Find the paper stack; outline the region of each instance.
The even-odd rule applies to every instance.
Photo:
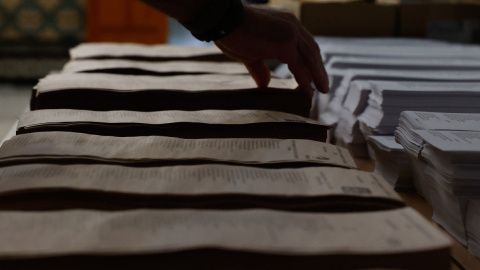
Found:
[[[190,269],[193,263],[199,269],[254,269],[265,265],[267,269],[318,269],[319,265],[332,269],[342,260],[342,269],[367,269],[373,267],[449,270],[448,240],[419,214],[408,208],[384,212],[338,214],[332,213],[313,214],[309,213],[292,213],[267,210],[216,211],[172,210],[140,210],[112,212],[78,210],[51,212],[9,212],[2,214],[0,236],[0,253],[10,259],[2,263],[7,269],[17,267],[26,268],[64,267],[72,263],[82,269],[99,269],[106,265],[120,269],[148,269],[153,265],[160,264],[165,267],[179,269]]]
[[[395,142],[395,136],[369,136],[367,140],[369,148],[370,157],[375,161],[375,172],[382,176],[388,182],[399,192],[414,192],[415,188],[412,181],[411,165],[409,160],[402,145]]]
[[[435,83],[411,82],[402,82],[378,83],[372,82],[372,91],[369,97],[369,103],[365,110],[359,118],[359,121],[364,123],[374,134],[393,134],[401,112],[405,110],[419,110],[432,112],[469,113],[480,113],[480,109],[478,105],[480,101],[480,87],[479,83],[449,82]]]
[[[463,82],[455,81],[462,76],[470,76],[469,73],[458,73],[452,77],[452,72],[446,73],[438,72],[438,76],[444,74],[444,82],[406,81],[379,81],[375,80],[367,81],[360,80],[352,82],[342,107],[342,112],[334,134],[338,144],[350,149],[355,157],[363,157],[367,156],[365,137],[369,135],[393,135],[400,113],[405,110],[414,110],[446,112],[473,113],[480,112],[477,105],[480,100],[480,88],[476,82]],[[464,80],[475,80],[475,74],[470,74],[474,76]],[[434,80],[443,80],[438,77]]]
[[[410,40],[408,39],[373,39],[368,42],[361,42],[353,40],[353,42],[346,41],[342,43],[337,41],[331,43],[327,40],[323,42],[319,39],[319,44],[322,49],[322,55],[330,77],[332,91],[326,101],[326,96],[319,96],[319,112],[324,111],[326,103],[333,98],[340,81],[342,77],[346,75],[349,69],[384,71],[390,70],[397,71],[422,70],[416,74],[436,70],[465,70],[463,63],[472,70],[479,70],[478,65],[480,61],[480,47],[474,46],[450,44],[442,42]],[[349,87],[347,82],[343,87]],[[356,59],[352,61],[352,57]]]
[[[414,58],[394,58],[374,57],[370,58],[354,56],[346,57],[348,56],[332,56],[325,67],[327,70],[334,69],[344,70],[345,69],[366,69],[389,70],[462,70],[466,71],[471,70],[480,70],[480,59],[459,59],[437,58],[428,58],[424,59]]]
[[[22,134],[43,131],[70,131],[96,135],[119,136],[140,136],[157,135],[189,139],[210,138],[266,138],[289,139],[303,139],[326,142],[328,128],[317,121],[296,115],[274,111],[252,110],[230,110],[170,111],[140,112],[136,111],[99,111],[56,109],[51,110],[47,109],[26,112],[20,115],[16,134]]]
[[[328,103],[326,107],[320,111],[319,118],[328,124],[333,124],[337,123],[339,119],[338,114],[346,97],[350,91],[349,90],[351,83],[356,80],[367,80],[392,81],[396,82],[401,81],[432,82],[476,82],[480,81],[480,72],[476,71],[427,71],[393,70],[359,69],[349,69],[341,71],[333,70],[332,74],[339,74],[338,87],[332,87]]]
[[[108,59],[104,60],[71,60],[62,68],[62,73],[104,73],[115,74],[138,75],[170,76],[174,75],[191,74],[248,74],[248,71],[243,64],[235,62],[226,62],[172,61],[164,62],[160,65],[157,63],[149,61],[139,61],[116,59]]]
[[[305,116],[309,115],[311,99],[294,90],[297,86],[296,81],[289,79],[272,79],[268,88],[258,89],[250,75],[231,75],[219,74],[197,75],[159,76],[147,76],[92,73],[70,73],[51,74],[40,80],[35,89],[35,93],[32,102],[32,109],[76,109],[104,111],[109,110],[159,111],[164,110],[185,110],[189,111],[211,109],[233,110],[240,109],[257,109],[278,111]]]
[[[359,38],[345,37],[319,36],[315,36],[314,38],[317,43],[322,46],[331,46],[336,45],[342,47],[364,46],[373,47],[385,46],[400,47],[410,47],[414,46],[419,47],[424,46],[428,47],[439,46],[448,46],[452,44],[438,40],[420,38],[390,37],[368,37],[364,38],[358,37]],[[350,50],[350,54],[356,51],[354,50]]]
[[[145,208],[239,209],[252,208],[264,208],[293,211],[326,212],[353,212],[394,209],[405,206],[399,196],[379,177],[372,173],[333,167],[314,167],[295,169],[267,169],[242,166],[216,165],[169,166],[140,168],[111,165],[78,165],[31,164],[6,167],[0,170],[1,179],[0,192],[1,209],[53,210],[75,208],[118,210]]]
[[[0,262],[2,269],[33,268],[37,269],[68,268],[71,264],[82,269],[145,269],[155,265],[178,269],[301,269],[336,268],[340,258],[343,269],[378,268],[449,269],[449,239],[415,211],[405,206],[401,198],[380,175],[355,170],[356,164],[346,149],[325,142],[328,125],[304,117],[310,112],[311,100],[300,93],[294,80],[272,79],[270,87],[257,89],[254,82],[237,63],[212,64],[185,62],[219,58],[218,51],[207,49],[185,49],[173,47],[105,44],[86,44],[72,50],[73,60],[59,73],[50,75],[40,81],[33,96],[32,110],[20,116],[17,135],[0,146]]]
[[[395,132],[396,140],[403,145],[413,165],[414,173],[414,183],[419,193],[433,206],[434,212],[433,218],[461,242],[467,245],[473,254],[480,257],[479,249],[480,231],[477,226],[472,226],[472,220],[477,221],[479,213],[478,203],[480,196],[480,189],[477,181],[480,174],[479,154],[480,126],[480,114],[461,114],[414,112],[405,112],[401,114],[399,127]]]
[[[379,71],[393,70],[397,71],[422,70],[416,74],[437,70],[446,70],[450,71],[457,70],[479,70],[480,56],[480,47],[473,45],[463,45],[431,40],[396,38],[338,38],[316,37],[316,41],[320,45],[323,60],[330,78],[330,87],[332,91],[329,95],[318,94],[316,104],[318,113],[324,112],[329,100],[331,100],[343,76],[345,76],[349,69],[367,69]],[[291,76],[286,65],[282,65],[277,68],[276,73],[281,77],[287,77]],[[316,113],[314,116],[319,117]],[[348,83],[344,86],[348,87]]]
[[[344,42],[330,42],[326,39],[323,43],[321,39],[317,39],[322,49],[322,57],[327,63],[331,57],[338,56],[347,56],[371,58],[379,57],[390,58],[433,59],[447,58],[454,59],[480,59],[480,47],[473,45],[454,44],[430,40],[428,41],[419,41],[418,39],[411,43],[411,39],[404,39],[393,38],[389,39],[372,39],[367,42],[355,42],[355,40],[351,43],[347,40]]]
[[[196,47],[163,45],[148,45],[132,43],[112,43],[104,42],[98,43],[92,42],[90,43],[84,43],[70,49],[70,56],[72,60],[84,60],[89,59],[104,60],[109,59],[120,60],[150,61],[153,62],[176,61],[212,61],[219,62],[226,61],[230,62],[233,60],[224,55],[216,46]]]
[[[0,166],[25,163],[86,164],[94,162],[104,164],[120,164],[134,166],[152,166],[165,165],[219,163],[228,164],[246,164],[264,167],[293,167],[318,166],[318,164],[356,168],[354,161],[346,150],[330,144],[309,140],[288,139],[290,140],[272,139],[242,138],[214,139],[186,139],[158,136],[146,136],[124,137],[102,136],[70,132],[39,132],[19,135],[5,142],[0,149]]]
[[[443,49],[453,46],[451,44],[443,42],[423,39],[401,38],[351,38],[323,37],[317,36],[315,39],[321,49],[323,60],[326,66],[329,77],[330,87],[330,94],[325,94],[315,93],[315,97],[311,116],[316,119],[319,117],[320,113],[324,112],[329,101],[333,96],[332,94],[339,85],[346,72],[345,69],[329,68],[330,57],[361,57],[365,59],[374,58],[411,59],[447,58],[458,57],[465,60],[476,58],[468,54],[468,50],[474,50],[471,46],[465,46],[455,45],[456,49],[453,51]],[[287,64],[281,64],[275,70],[275,74],[281,78],[292,78],[292,74],[289,70]],[[433,47],[437,48],[434,51],[429,49]],[[385,46],[389,46],[387,50]],[[480,62],[480,57],[477,58]]]

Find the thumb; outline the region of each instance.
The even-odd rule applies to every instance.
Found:
[[[252,76],[256,83],[258,87],[267,87],[270,81],[270,71],[263,61],[261,60],[260,60],[252,62],[244,63],[251,76]]]

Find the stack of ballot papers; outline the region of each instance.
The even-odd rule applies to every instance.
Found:
[[[287,139],[240,138],[200,139],[187,139],[159,136],[146,136],[124,137],[94,135],[72,132],[53,132],[40,132],[18,135],[5,142],[0,149],[0,166],[5,166],[22,163],[47,163],[64,164],[77,163],[86,164],[90,163],[113,164],[136,166],[152,166],[174,164],[198,164],[215,163],[240,164],[264,167],[297,167],[327,165],[340,166],[348,168],[356,168],[355,163],[348,151],[340,147],[325,143],[309,140]]]
[[[348,69],[339,73],[342,74],[340,84],[335,88],[332,87],[327,107],[322,108],[326,111],[320,111],[319,118],[328,124],[336,124],[339,119],[338,115],[342,108],[343,103],[350,91],[350,86],[353,81],[358,80],[390,81],[397,82],[405,81],[412,82],[443,82],[470,82],[480,82],[480,72],[476,71],[422,71],[396,70],[357,69]]]
[[[417,73],[428,73],[432,71],[439,70],[453,71],[456,70],[470,70],[479,71],[478,64],[480,61],[480,46],[475,46],[450,44],[442,42],[436,43],[432,41],[407,43],[403,40],[386,40],[378,39],[377,42],[363,43],[358,44],[346,42],[342,44],[336,43],[331,44],[327,43],[320,44],[322,54],[331,82],[331,92],[329,96],[319,95],[317,102],[319,117],[324,110],[329,101],[334,98],[337,87],[341,87],[342,78],[347,75],[349,70],[353,69],[362,70],[362,69],[380,71],[386,71],[391,70],[395,72],[419,70]],[[345,58],[350,58],[355,57],[357,61],[345,61]],[[463,68],[462,62],[466,62],[469,69]],[[348,82],[345,82],[343,88],[348,87]],[[417,78],[416,75],[411,78]]]
[[[320,46],[330,46],[335,45],[345,47],[352,47],[352,45],[359,46],[372,46],[376,47],[381,46],[405,47],[420,46],[426,46],[430,47],[435,46],[450,46],[450,43],[438,40],[420,38],[390,37],[368,37],[364,38],[360,37],[355,38],[349,37],[320,36],[315,36],[314,39]]]
[[[369,97],[369,104],[359,118],[359,121],[364,123],[374,134],[393,134],[401,112],[415,110],[434,112],[480,113],[480,83],[457,83],[449,82],[435,83],[401,82],[379,83],[372,83],[372,91]]]
[[[89,43],[84,43],[70,49],[70,58],[73,60],[84,60],[91,59],[104,60],[109,59],[162,62],[169,61],[213,61],[217,62],[228,61],[234,61],[225,55],[215,46],[198,47],[163,45],[148,45],[132,43],[112,43],[104,42],[98,43],[93,42]]]
[[[139,75],[149,75],[166,76],[188,74],[248,74],[248,71],[242,63],[232,62],[217,62],[181,61],[171,61],[158,63],[149,61],[138,61],[118,59],[109,59],[105,60],[73,60],[66,63],[61,72],[64,73],[105,73],[116,74]]]
[[[365,70],[386,71],[390,70],[395,72],[416,70],[417,74],[441,70],[448,71],[480,71],[480,46],[455,44],[438,41],[415,39],[389,38],[356,38],[355,39],[316,37],[316,41],[321,49],[322,57],[329,75],[331,92],[327,95],[323,94],[316,94],[312,117],[327,117],[322,115],[326,110],[328,104],[336,95],[337,87],[348,88],[348,82],[342,83],[342,79],[347,75],[350,69]],[[281,65],[274,72],[282,78],[292,77],[286,65]],[[385,80],[388,73],[379,78],[363,78]],[[413,74],[412,79],[416,80],[417,76]],[[334,124],[339,119],[335,120],[328,124]],[[406,76],[396,76],[397,78]]]
[[[306,118],[310,113],[311,99],[296,91],[297,83],[292,79],[272,79],[268,87],[259,88],[241,65],[226,61],[217,48],[200,49],[155,45],[89,43],[80,45],[71,50],[71,60],[62,71],[51,74],[39,81],[32,96],[31,110],[20,115],[15,135],[0,146],[0,269],[68,269],[73,265],[79,269],[150,269],[157,266],[178,269],[313,269],[323,268],[360,269],[386,268],[395,269],[450,269],[450,239],[416,211],[408,207],[390,184],[379,174],[359,171],[354,160],[346,148],[326,143],[329,126],[319,121]]]
[[[426,55],[424,54],[410,54],[412,46],[419,47],[444,47],[451,46],[451,44],[437,40],[433,40],[409,38],[354,38],[334,37],[314,36],[315,40],[321,49],[323,62],[329,67],[330,57],[362,57],[366,59],[369,57],[378,57],[398,59],[406,58],[413,59],[417,59]],[[280,64],[275,70],[275,74],[283,78],[293,77],[292,73],[288,69],[288,64]],[[401,51],[401,55],[392,54],[392,53],[385,50],[385,46],[391,47],[396,51]],[[438,54],[434,56],[442,56]]]
[[[358,69],[401,70],[461,70],[470,71],[480,70],[480,59],[460,59],[438,58],[429,58],[425,59],[413,58],[395,58],[387,57],[389,58],[380,57],[370,58],[350,56],[332,56],[324,67],[328,70],[333,69],[341,70],[348,69]]]
[[[330,60],[334,57],[351,57],[362,58],[365,60],[372,58],[411,59],[409,60],[423,59],[430,61],[429,59],[443,59],[451,60],[456,58],[468,60],[476,58],[468,53],[480,51],[473,46],[457,45],[453,46],[449,43],[433,40],[406,38],[352,38],[324,37],[318,36],[314,39],[320,47],[323,60],[326,66],[330,84],[330,94],[315,93],[314,101],[314,105],[311,116],[316,119],[319,117],[321,112],[324,112],[329,101],[333,95],[332,94],[339,85],[347,70],[344,69],[330,68]],[[281,78],[289,78],[293,77],[286,64],[281,64],[274,70],[275,74]],[[452,50],[447,48],[456,47]],[[434,46],[435,50],[431,50]],[[480,62],[480,57],[477,58]]]
[[[298,84],[292,79],[272,79],[268,87],[258,89],[251,76],[247,75],[214,74],[204,75],[153,76],[108,74],[97,73],[61,73],[49,75],[39,81],[35,88],[34,97],[32,101],[32,110],[47,109],[78,109],[103,111],[110,110],[157,111],[168,110],[185,110],[192,111],[196,110],[215,109],[233,110],[238,109],[255,109],[279,111],[305,116],[310,115],[311,99],[295,89]]]
[[[240,269],[318,269],[319,265],[333,270],[340,262],[342,269],[396,268],[449,270],[448,239],[415,211],[409,208],[395,210],[364,213],[324,213],[320,214],[306,213],[292,213],[267,210],[240,210],[234,211],[196,210],[138,210],[115,212],[80,210],[45,212],[5,212],[0,220],[0,238],[3,242],[0,246],[1,262],[5,269],[20,269],[24,267],[49,269],[65,267],[72,263],[81,269],[102,269],[105,265],[119,269],[147,269],[159,264],[163,267],[179,269]]]
[[[412,43],[401,39],[372,39],[369,43],[353,42],[346,42],[342,43],[338,42],[333,42],[329,44],[328,41],[321,42],[321,39],[317,39],[321,48],[322,57],[324,62],[328,63],[332,57],[339,56],[349,56],[356,57],[375,58],[379,57],[388,58],[435,59],[445,58],[452,59],[476,59],[480,60],[480,47],[475,45],[454,44],[431,40]]]
[[[395,188],[395,190],[402,192],[413,192],[415,188],[412,181],[411,165],[403,147],[395,141],[395,136],[369,136],[367,140],[369,148],[370,156],[375,162],[375,168],[374,172],[380,175]]]
[[[339,119],[334,135],[336,142],[340,145],[349,149],[355,157],[364,157],[368,156],[365,139],[369,135],[393,135],[400,113],[405,110],[418,110],[436,112],[476,113],[480,111],[477,105],[480,100],[480,88],[478,82],[454,82],[450,81],[436,82],[410,81],[395,81],[359,80],[351,82],[348,93],[343,102]],[[456,80],[454,76],[445,75],[444,79]]]
[[[472,224],[472,220],[478,220],[480,213],[477,202],[480,198],[480,187],[477,182],[480,175],[479,153],[480,129],[480,114],[433,113],[425,112],[405,112],[401,114],[399,127],[395,132],[396,140],[403,145],[413,165],[415,186],[420,194],[433,206],[434,214],[433,218],[461,242],[467,245],[473,254],[480,257],[479,247],[480,231],[478,226],[466,226]]]
[[[16,134],[22,134],[43,131],[69,131],[96,135],[119,136],[140,136],[157,135],[190,139],[209,138],[266,138],[289,139],[303,139],[326,142],[328,127],[314,120],[296,115],[274,111],[250,110],[230,110],[170,111],[140,112],[136,111],[99,111],[56,109],[50,110],[43,110],[29,111],[20,115]]]
[[[142,208],[175,208],[220,209],[270,208],[279,210],[321,212],[356,212],[393,209],[403,207],[404,203],[396,192],[377,174],[336,167],[314,167],[290,169],[268,169],[243,166],[218,165],[169,166],[140,168],[112,165],[85,165],[26,164],[0,169],[0,209],[19,210],[52,210],[76,208],[115,210]]]

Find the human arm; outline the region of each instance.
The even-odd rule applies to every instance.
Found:
[[[215,41],[216,45],[228,56],[245,64],[258,86],[267,86],[270,79],[270,72],[263,61],[270,59],[277,59],[287,64],[299,85],[301,90],[305,92],[308,96],[312,96],[315,89],[324,93],[328,92],[328,78],[321,59],[319,47],[311,36],[292,14],[267,8],[250,5],[244,5],[243,13],[239,22],[235,29],[225,37]],[[184,25],[195,25],[195,21],[202,16],[198,15],[206,12],[213,1],[209,0],[140,0],[174,18]]]

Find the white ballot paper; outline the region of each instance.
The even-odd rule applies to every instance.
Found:
[[[465,82],[457,81],[432,82],[410,81],[371,81],[372,93],[369,98],[374,100],[376,104],[380,104],[384,106],[400,107],[425,106],[432,107],[436,106],[453,107],[460,107],[465,103],[470,104],[473,98],[477,100],[480,92],[480,87],[478,82],[467,82],[475,78],[470,79],[466,78]],[[428,99],[429,102],[426,104],[424,99]],[[448,75],[443,73],[445,77]],[[472,73],[464,73],[466,75]]]
[[[163,111],[149,112],[127,111],[98,111],[82,110],[56,109],[48,110],[43,110],[29,111],[21,114],[17,128],[26,128],[49,124],[99,123],[120,124],[142,124],[159,125],[183,122],[188,123],[220,124],[237,125],[257,123],[287,123],[291,122],[306,123],[314,125],[323,125],[315,120],[292,114],[274,111],[258,110],[212,110],[190,111]]]
[[[403,58],[412,58],[416,59],[423,58],[432,58],[437,59],[441,58],[458,59],[480,59],[480,49],[478,46],[460,45],[434,46],[420,46],[416,44],[409,46],[397,46],[399,45],[386,46],[382,44],[363,46],[359,46],[356,44],[325,44],[321,46],[322,58],[327,62],[334,56],[380,57]]]
[[[173,166],[146,168],[139,168],[111,165],[63,165],[41,164],[24,165],[5,167],[0,170],[0,196],[14,193],[66,189],[74,190],[111,192],[138,195],[187,195],[191,196],[212,195],[243,195],[281,197],[321,197],[336,196],[374,198],[379,198],[402,202],[398,194],[379,176],[372,173],[355,170],[333,167],[312,167],[293,169],[271,169],[226,165],[207,165]]]
[[[353,80],[371,80],[394,81],[407,81],[432,82],[436,81],[449,82],[480,82],[480,72],[476,71],[426,71],[392,70],[358,69],[348,69],[344,74],[341,82],[336,89],[331,89],[330,99],[328,103],[328,107],[323,110],[318,118],[322,119],[326,124],[335,124],[338,120],[338,115],[341,108],[348,93],[350,84]],[[443,91],[448,92],[453,90],[442,88],[439,92]],[[412,87],[412,93],[419,90]],[[433,93],[436,88],[433,88],[428,92]],[[375,91],[375,87],[371,90]],[[470,92],[473,90],[467,90]]]
[[[125,137],[100,136],[68,132],[40,132],[36,133],[18,135],[5,142],[0,151],[0,162],[15,162],[32,160],[59,159],[66,161],[70,159],[79,159],[87,161],[107,162],[127,164],[176,161],[177,162],[192,160],[215,162],[229,162],[245,164],[270,164],[293,163],[304,163],[341,166],[355,169],[356,165],[346,149],[325,143],[307,140],[255,139],[182,139],[169,137],[153,136]]]
[[[480,132],[476,131],[457,131],[435,130],[418,130],[413,131],[424,140],[424,145],[420,152],[421,157],[425,159],[427,163],[436,168],[445,175],[450,176],[455,178],[466,179],[477,177],[480,172],[479,160],[480,156]]]
[[[417,130],[425,129],[428,130],[440,130],[473,131],[480,131],[480,114],[449,113],[431,112],[409,111],[403,111],[400,116],[399,122],[406,128]]]
[[[435,83],[419,82],[372,82],[372,92],[369,97],[369,104],[362,114],[358,118],[365,128],[363,133],[384,134],[392,134],[395,128],[398,124],[399,116],[402,111],[414,111],[419,110],[433,112],[456,113],[476,113],[480,112],[478,105],[480,101],[480,88],[478,83],[454,82]]]
[[[370,136],[369,135],[368,140],[373,142],[374,143],[381,149],[385,152],[393,152],[404,153],[404,148],[400,144],[395,141],[395,137],[393,136]]]
[[[414,190],[412,179],[412,166],[404,149],[403,146],[397,143],[394,136],[369,136],[367,139],[369,146],[373,152],[372,159],[375,159],[375,168],[374,172],[379,174],[397,190],[410,192]]]
[[[123,92],[127,92],[143,90],[168,89],[179,91],[196,92],[216,90],[228,91],[229,90],[254,89],[258,87],[250,75],[228,75],[224,74],[218,75],[187,75],[160,77],[161,76],[146,76],[126,75],[104,74],[72,73],[74,74],[51,74],[40,80],[35,87],[37,91],[37,95],[43,92],[56,91],[56,90],[83,89]],[[297,86],[295,79],[278,79],[272,78],[269,84],[269,88],[277,88],[286,89],[294,91]]]
[[[369,95],[371,92],[371,81],[365,80],[355,80],[350,82],[350,85],[344,101],[342,106],[347,109],[350,113],[356,116],[360,115],[368,104]]]
[[[445,41],[430,39],[421,38],[399,37],[342,37],[320,36],[314,36],[314,40],[321,46],[325,44],[328,45],[334,45],[352,47],[352,44],[358,47],[386,46],[400,47],[401,46],[411,47],[413,46],[420,47],[427,46],[425,47],[440,46],[451,46],[451,43]]]
[[[94,42],[90,43],[83,43],[69,50],[71,59],[92,58],[107,57],[111,57],[111,58],[128,56],[133,57],[166,58],[186,58],[205,55],[221,55],[222,53],[216,46],[200,47],[177,46],[167,45],[149,45],[130,43],[96,43]]]
[[[108,60],[74,60],[66,63],[62,70],[62,73],[68,73],[91,72],[100,73],[111,70],[136,70],[136,72],[141,72],[141,71],[160,74],[165,73],[187,73],[238,74],[249,74],[244,64],[235,62],[217,62],[195,61],[167,61],[158,63],[158,62],[124,60],[114,59],[110,59]]]
[[[432,269],[449,269],[448,249],[450,245],[449,239],[422,216],[409,207],[403,209],[365,213],[327,214],[293,213],[263,210],[220,211],[170,210],[144,210],[112,212],[72,210],[68,211],[44,212],[5,212],[0,215],[0,259],[16,259],[52,256],[77,255],[128,255],[157,254],[204,249],[231,251],[246,251],[261,254],[282,255],[286,256],[375,255],[409,254],[410,268],[417,263],[434,266]],[[430,255],[427,262],[423,256]],[[394,264],[400,262],[390,261]]]
[[[477,163],[478,160],[471,159],[472,157],[480,154],[480,132],[476,131],[433,130],[416,130],[415,133],[419,134],[423,139],[427,143],[433,147],[443,152],[448,152],[458,157],[457,162],[473,163]],[[451,161],[455,161],[455,159]]]
[[[463,59],[441,58],[413,58],[371,57],[349,56],[332,56],[325,67],[328,70],[332,68],[341,69],[379,69],[384,70],[388,69],[419,70],[480,70],[480,58],[474,59]]]

